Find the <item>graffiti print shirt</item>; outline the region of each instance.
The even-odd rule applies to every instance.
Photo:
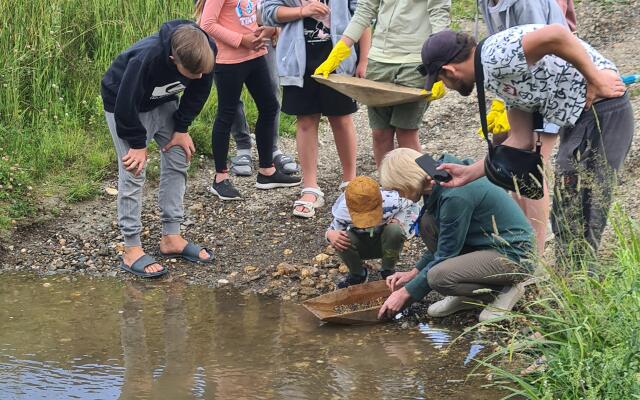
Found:
[[[485,89],[504,99],[507,106],[529,112],[538,111],[549,121],[560,126],[573,126],[582,112],[586,103],[586,94],[587,82],[583,75],[568,62],[554,55],[547,55],[532,66],[527,64],[522,44],[523,36],[546,25],[522,25],[505,30],[489,37],[484,43],[481,56],[485,78]],[[579,40],[598,69],[609,69],[617,71],[616,66],[585,42]]]

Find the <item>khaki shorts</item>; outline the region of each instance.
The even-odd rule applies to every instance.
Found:
[[[422,121],[422,117],[428,106],[428,102],[421,100],[421,101],[385,107],[368,107],[369,126],[373,129],[386,129],[390,128],[411,129],[418,129]],[[382,82],[388,82],[400,85],[416,88],[423,88],[425,83],[425,77],[420,74],[416,69],[419,65],[418,63],[398,64],[383,63],[369,59],[366,74],[366,78],[372,80]]]

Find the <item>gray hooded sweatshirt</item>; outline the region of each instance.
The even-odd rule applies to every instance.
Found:
[[[263,25],[271,26],[281,26],[282,30],[276,48],[276,56],[278,72],[280,77],[280,85],[303,87],[303,78],[306,66],[306,45],[303,30],[303,19],[281,24],[277,18],[277,11],[280,6],[297,7],[301,6],[300,0],[262,0],[261,15]],[[356,0],[337,0],[330,1],[331,19],[331,27],[330,32],[333,45],[340,39],[351,18],[351,13],[355,8]],[[356,55],[352,48],[350,56],[340,64],[336,72],[353,76],[356,66]]]
[[[530,24],[560,24],[568,28],[564,15],[555,0],[498,0],[495,6],[492,0],[478,0],[482,11],[484,20],[490,35],[509,28],[515,26]]]

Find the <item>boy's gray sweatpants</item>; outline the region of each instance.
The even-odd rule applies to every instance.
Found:
[[[118,195],[117,200],[118,224],[124,238],[125,246],[141,246],[140,234],[142,230],[141,218],[142,198],[142,190],[145,180],[145,170],[138,177],[125,169],[121,158],[126,155],[130,148],[127,142],[118,137],[116,127],[114,113],[105,112],[107,123],[116,149],[119,173],[118,178]],[[174,146],[165,152],[161,152],[160,179],[158,202],[161,213],[162,235],[179,234],[184,213],[183,206],[183,198],[186,186],[188,164],[184,150],[179,146]],[[139,118],[147,133],[147,145],[154,139],[160,148],[170,141],[174,132],[174,125],[173,116],[178,107],[178,101],[172,101],[164,104],[148,112],[140,113]]]

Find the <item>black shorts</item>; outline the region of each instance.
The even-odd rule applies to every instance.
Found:
[[[352,114],[357,111],[357,104],[355,100],[338,92],[330,87],[320,84],[308,75],[305,74],[302,88],[295,86],[284,86],[281,110],[286,114],[298,116],[303,115],[321,114],[327,116],[340,116]]]

